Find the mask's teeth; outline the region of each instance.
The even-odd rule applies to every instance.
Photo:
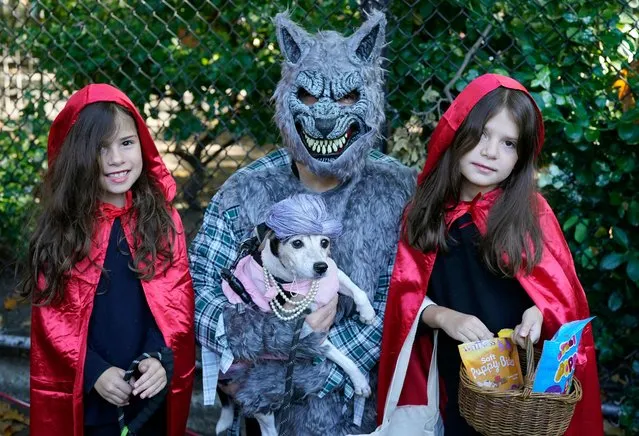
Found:
[[[312,138],[308,136],[306,136],[306,141],[309,147],[314,151],[316,151],[316,141]]]
[[[350,129],[346,134],[338,138],[332,139],[316,139],[311,137],[307,135],[304,135],[307,144],[309,149],[316,153],[324,155],[334,153],[343,148],[347,141],[349,136]]]

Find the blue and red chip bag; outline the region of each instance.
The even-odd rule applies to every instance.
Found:
[[[542,393],[550,393],[565,394],[570,390],[577,360],[577,355],[579,344],[583,330],[586,326],[594,317],[591,317],[586,319],[570,322],[561,326],[551,340],[544,341],[543,351],[540,358],[536,375],[533,385],[533,392]]]

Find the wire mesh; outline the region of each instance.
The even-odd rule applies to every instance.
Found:
[[[274,149],[279,141],[270,99],[279,76],[280,57],[271,18],[287,7],[288,2],[163,0],[99,1],[8,0],[1,2],[0,41],[2,68],[0,75],[0,126],[4,139],[0,170],[5,173],[0,196],[12,199],[5,214],[27,201],[42,169],[48,126],[73,91],[91,82],[108,82],[122,89],[142,109],[164,158],[180,186],[178,200],[190,237],[199,227],[203,209],[224,180],[238,168]],[[596,75],[598,69],[619,70],[624,66],[615,60],[595,60],[589,52],[567,60],[562,50],[570,44],[617,45],[622,52],[628,35],[637,35],[636,1],[613,1],[596,26],[584,19],[583,7],[598,7],[596,2],[581,0],[578,11],[572,1],[419,0],[326,0],[298,2],[291,15],[311,31],[329,28],[348,33],[358,26],[370,9],[386,10],[388,20],[386,58],[387,137],[381,148],[418,167],[425,159],[425,142],[449,103],[470,80],[487,71],[511,74],[530,86],[539,102],[549,98],[546,91],[549,80],[560,80],[566,88],[579,88],[584,80],[579,76],[556,77],[548,64],[580,61]],[[571,122],[589,107],[573,107],[558,114]],[[556,150],[555,138],[549,138],[549,150]],[[625,47],[627,60],[632,57],[633,47]],[[561,154],[552,159],[561,167]]]

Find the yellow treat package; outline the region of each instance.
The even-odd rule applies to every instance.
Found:
[[[505,391],[513,389],[519,389],[523,384],[523,380],[517,348],[509,337],[505,338],[495,338],[488,340],[466,343],[459,345],[460,354],[468,375],[478,386],[497,389],[499,391]]]
[[[511,337],[514,332],[514,330],[512,329],[501,329],[498,333],[498,338],[511,338]]]

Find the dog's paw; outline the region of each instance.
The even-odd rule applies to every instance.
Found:
[[[216,425],[216,435],[219,435],[223,433],[231,427],[233,422],[234,416],[233,406],[223,406],[221,410],[220,416]]]
[[[360,320],[365,324],[372,324],[375,319],[376,314],[372,306],[369,302],[368,304],[362,305],[358,307],[359,315]]]
[[[368,398],[371,394],[371,388],[369,384],[364,375],[360,373],[352,378],[352,380],[354,387],[355,394]]]

